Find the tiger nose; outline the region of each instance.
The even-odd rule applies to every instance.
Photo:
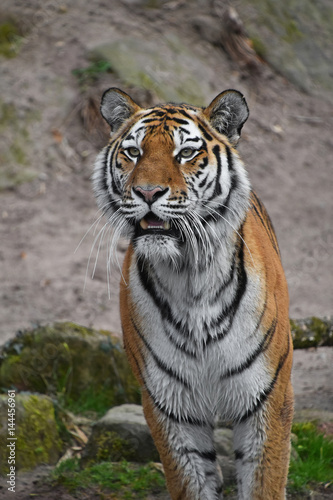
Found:
[[[167,192],[168,188],[164,189],[162,187],[158,186],[150,188],[140,187],[142,186],[135,186],[137,187],[133,187],[133,191],[140,197],[146,201],[149,204],[153,203],[158,198],[162,196]]]

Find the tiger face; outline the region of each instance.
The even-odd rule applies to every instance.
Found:
[[[117,89],[110,89],[103,95],[101,107],[102,115],[110,125],[112,133],[110,142],[97,159],[94,177],[95,191],[100,208],[107,216],[114,229],[115,238],[123,236],[131,239],[137,255],[148,259],[152,262],[167,260],[177,262],[191,253],[195,263],[201,261],[208,262],[214,256],[214,245],[221,244],[220,238],[226,237],[237,229],[248,207],[250,187],[246,172],[235,148],[239,139],[241,129],[248,116],[248,109],[245,99],[239,92],[232,90],[220,93],[206,109],[185,105],[169,104],[142,109],[125,93]]]

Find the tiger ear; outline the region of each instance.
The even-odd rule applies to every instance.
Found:
[[[117,131],[121,125],[135,113],[141,109],[131,98],[129,95],[117,88],[111,88],[104,92],[101,102],[100,110],[103,117],[111,127],[112,132]]]
[[[226,90],[219,94],[204,111],[204,114],[214,128],[220,133],[227,136],[232,146],[236,146],[239,140],[242,127],[249,115],[249,110],[244,96],[239,92],[235,90]]]

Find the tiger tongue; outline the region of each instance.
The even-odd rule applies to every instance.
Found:
[[[163,223],[164,221],[160,219],[153,217],[148,217],[145,219],[148,224],[148,226],[153,227],[163,227]]]
[[[166,230],[170,228],[170,223],[166,221],[164,221],[152,214],[148,214],[147,216],[140,221],[140,224],[141,228],[145,230],[150,229],[162,229]]]

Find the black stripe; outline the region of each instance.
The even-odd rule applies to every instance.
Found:
[[[230,268],[229,273],[227,280],[223,282],[219,289],[216,293],[213,299],[212,298],[210,302],[209,301],[210,305],[215,305],[220,299],[222,294],[229,285],[230,285],[234,278],[236,267],[236,253],[235,251],[232,257],[232,264]]]
[[[112,169],[114,158],[117,153],[119,148],[119,144],[112,150],[110,160],[111,161],[107,162],[107,158],[106,156],[106,163],[107,163],[106,168],[106,178],[107,180],[107,176],[109,169],[110,171],[111,176],[112,188],[113,192],[118,195],[121,196],[121,193],[115,181],[115,179],[112,173]]]
[[[197,137],[193,138],[192,137],[188,138],[185,142],[184,145],[186,145],[186,142],[197,142],[202,141],[202,138],[201,137]],[[182,130],[182,127],[181,128]]]
[[[180,416],[175,415],[171,410],[167,409],[165,405],[160,402],[156,399],[147,387],[147,391],[155,406],[162,413],[168,418],[180,424],[186,424],[195,426],[200,427],[208,427],[214,430],[214,425],[208,422],[192,417],[184,415]]]
[[[179,111],[181,110],[177,109],[168,108],[167,107],[166,112],[168,115],[173,115],[181,112]],[[172,119],[173,118],[167,117],[168,119]]]
[[[209,190],[214,182],[214,179],[212,179],[205,188],[204,192],[202,194],[203,198],[205,198],[205,195],[208,190],[209,192]],[[207,222],[207,217],[206,219],[205,217],[203,222]],[[215,219],[213,214],[212,219],[216,220]]]
[[[202,162],[202,163],[199,164],[199,168],[201,169],[205,169],[205,168],[208,164],[208,157],[205,157]]]
[[[207,181],[209,177],[209,174],[207,174],[205,178],[199,183],[198,188],[203,188]]]
[[[181,114],[190,120],[193,121],[193,117],[188,113],[184,110],[183,109],[179,109],[179,113]]]
[[[155,304],[158,308],[161,314],[162,318],[167,320],[176,327],[177,323],[174,319],[171,308],[168,302],[159,298],[155,287],[153,281],[150,277],[145,263],[142,263],[142,265],[138,265],[138,271],[141,284],[145,290],[150,296]]]
[[[244,452],[240,450],[235,450],[234,454],[235,456],[235,460],[242,460],[244,457]]]
[[[216,221],[217,216],[220,215],[221,218],[224,217],[229,205],[230,198],[233,190],[234,185],[233,182],[233,177],[231,180],[231,187],[227,197],[223,205],[218,206],[214,207],[214,211],[209,213],[203,217],[204,221],[202,221],[208,223],[212,221]]]
[[[131,321],[134,328],[136,332],[142,341],[152,357],[159,368],[171,378],[175,379],[176,381],[180,383],[187,388],[189,388],[190,387],[187,381],[184,380],[181,376],[176,373],[161,360],[155,353],[135,323],[133,319],[131,317]]]
[[[196,449],[188,449],[184,448],[180,450],[180,454],[184,454],[186,455],[190,454],[194,454],[203,459],[211,462],[215,462],[217,457],[216,451],[214,449],[209,451],[200,451]]]
[[[277,241],[273,225],[267,211],[262,203],[254,191],[252,190],[251,195],[254,200],[251,205],[257,215],[259,219],[266,231],[269,237],[273,247],[277,254],[280,256],[280,252]],[[259,210],[258,209],[255,204],[258,204]],[[263,218],[264,215],[265,221]]]
[[[226,150],[228,166],[229,174],[230,172],[231,184],[230,189],[226,200],[223,207],[221,207],[216,211],[222,212],[223,215],[227,209],[231,194],[233,190],[237,188],[238,182],[235,172],[234,168],[233,159],[230,148],[226,145],[224,145]],[[208,201],[212,200],[215,197],[219,194],[221,194],[221,186],[220,182],[221,166],[220,147],[217,145],[213,147],[213,152],[215,155],[217,160],[218,170],[216,176],[216,184],[217,182],[219,187],[217,193],[215,188],[214,192]],[[208,221],[214,219],[214,214],[211,214],[205,218]]]
[[[230,369],[225,374],[221,376],[221,381],[235,375],[239,375],[240,374],[251,366],[263,351],[267,348],[273,337],[276,330],[277,323],[277,319],[275,318],[272,323],[270,327],[267,331],[264,337],[254,352],[239,366],[235,368]]]
[[[213,140],[213,137],[209,134],[204,126],[200,123],[198,123],[198,127],[203,134],[206,140],[211,141]]]
[[[103,159],[103,173],[104,173],[102,178],[103,190],[107,193],[108,193],[109,187],[107,184],[107,180],[109,169],[109,165],[108,158],[110,150],[112,146],[110,145],[108,146]]]
[[[152,113],[159,117],[162,117],[166,115],[166,111],[164,110],[156,111],[156,110]]]
[[[186,338],[190,338],[190,334],[189,330],[184,327],[185,326],[181,327],[181,323],[176,321],[172,313],[171,308],[168,302],[159,298],[156,288],[153,281],[150,277],[145,262],[140,261],[137,266],[140,282],[144,289],[150,296],[157,308],[159,309],[162,319],[166,321],[170,324],[176,329],[179,334]],[[188,347],[185,343],[181,344],[175,340],[173,336],[170,332],[166,331],[169,341],[176,347],[184,353],[192,358],[196,358],[196,354],[188,349]]]
[[[247,410],[243,416],[242,415],[238,421],[240,423],[245,421],[256,413],[261,408],[268,398],[272,392],[274,388],[279,374],[284,365],[289,353],[290,349],[290,339],[288,335],[288,345],[287,350],[285,354],[281,356],[279,363],[274,376],[268,387],[261,393],[259,398],[257,402],[253,406],[251,409]]]
[[[230,147],[229,146],[225,144],[226,153],[227,155],[228,165],[229,171],[233,172],[235,171],[234,166],[233,158]]]
[[[188,125],[188,121],[186,120],[181,119],[176,117],[172,117],[172,120],[176,122],[177,123],[184,125]]]
[[[159,124],[163,123],[161,122],[163,121],[159,118],[145,118],[147,119],[142,119],[141,123],[146,124],[157,122]]]
[[[156,115],[160,117],[165,115],[166,113],[166,111],[157,111],[155,107],[153,108],[147,108],[147,110],[145,110],[150,112],[146,113],[145,113],[144,117],[148,117],[152,115]],[[151,109],[151,111],[148,110]]]
[[[208,328],[217,327],[219,323],[220,323],[227,318],[229,319],[228,327],[224,329],[214,337],[208,336],[206,343],[206,346],[213,342],[222,340],[232,327],[233,321],[236,315],[242,299],[246,291],[247,283],[247,276],[244,264],[244,244],[242,239],[241,241],[239,253],[237,272],[238,282],[236,292],[231,303],[224,309],[216,319],[211,322]],[[239,233],[242,235],[242,228]]]
[[[220,180],[222,164],[221,166],[220,147],[219,145],[215,145],[212,150],[214,155],[215,155],[217,163],[217,167],[216,180],[214,191],[210,199],[211,199],[218,196],[222,193]]]

